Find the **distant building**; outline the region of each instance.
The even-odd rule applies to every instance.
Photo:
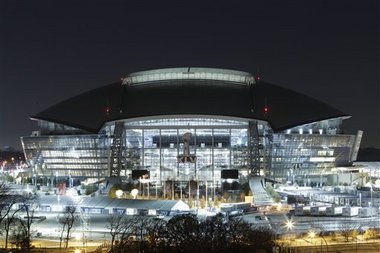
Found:
[[[277,181],[290,181],[305,185],[320,182],[323,176],[334,173],[333,167],[351,165],[356,159],[362,135],[361,130],[356,134],[342,134],[342,122],[350,116],[320,101],[288,89],[256,79],[250,73],[238,71],[208,68],[174,68],[137,72],[128,75],[119,82],[107,85],[84,93],[61,102],[33,116],[38,123],[38,130],[21,139],[27,162],[41,174],[47,176],[72,177],[78,179],[117,176],[127,179],[137,179],[147,175],[156,185],[161,186],[165,180],[185,181],[197,179],[208,183],[208,187],[218,187],[227,178],[245,182],[250,174],[259,175]]]

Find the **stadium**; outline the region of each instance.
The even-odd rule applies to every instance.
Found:
[[[356,159],[363,131],[351,134],[343,133],[342,124],[350,116],[318,100],[283,87],[256,79],[252,74],[240,71],[209,68],[198,68],[188,67],[143,71],[129,74],[117,82],[83,93],[59,103],[31,117],[38,123],[38,130],[21,139],[27,163],[33,168],[35,174],[51,178],[70,178],[76,181],[119,178],[123,181],[146,180],[157,189],[161,189],[168,180],[178,183],[197,180],[210,189],[218,190],[226,182],[250,183],[251,191],[257,192],[265,188],[263,181],[290,183],[305,186],[337,183],[335,175],[340,168],[351,165]]]

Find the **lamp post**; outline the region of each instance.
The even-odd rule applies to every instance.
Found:
[[[131,194],[132,195],[135,200],[136,198],[136,197],[138,194],[138,189],[132,189]]]
[[[294,227],[294,221],[291,219],[286,221],[285,226],[287,229],[287,231],[292,231]]]
[[[116,190],[115,194],[117,198],[121,198],[123,194],[123,191],[121,189],[117,189],[119,190]]]
[[[157,201],[158,197],[158,183],[157,172],[155,175],[155,193],[156,197],[155,197]]]
[[[310,238],[310,242],[312,245],[312,241],[314,237],[315,239],[315,235],[316,235],[314,231],[312,229],[311,232],[310,230],[308,234]]]
[[[206,211],[208,207],[208,192],[207,183],[207,179],[205,179],[205,197],[206,201],[205,205]]]
[[[294,225],[294,221],[291,219],[290,219],[286,221],[285,226],[287,230],[287,231],[291,231],[289,232],[293,231]],[[288,241],[289,249],[291,245],[290,242],[290,237],[288,232]]]

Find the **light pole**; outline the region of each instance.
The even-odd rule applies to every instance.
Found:
[[[312,245],[312,241],[314,237],[315,239],[315,235],[316,235],[314,231],[312,229],[311,232],[310,230],[308,234],[310,238],[310,242]]]
[[[121,198],[123,194],[123,191],[121,189],[117,189],[119,190],[116,190],[115,194],[117,198]]]
[[[138,194],[138,189],[132,189],[131,194],[132,195],[135,200],[136,198],[136,197]]]
[[[292,231],[294,227],[294,221],[291,219],[286,221],[285,226],[287,229],[287,231]]]
[[[285,226],[288,232],[289,230],[290,232],[293,231],[294,225],[294,221],[291,219],[290,219],[286,221]],[[291,247],[290,240],[290,233],[287,233],[288,237],[288,242],[289,248]]]
[[[206,201],[205,205],[206,211],[208,207],[208,193],[207,182],[207,178],[205,181],[205,197]]]
[[[155,189],[156,201],[158,198],[158,187],[157,189],[158,185],[158,183],[157,172],[155,175]]]

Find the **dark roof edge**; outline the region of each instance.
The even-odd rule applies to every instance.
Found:
[[[42,120],[55,123],[61,124],[72,127],[89,132],[95,134],[97,134],[99,131],[101,127],[100,126],[99,130],[97,129],[85,127],[81,125],[68,122],[54,119],[55,120],[51,119],[42,117],[35,116],[30,117],[31,120]],[[105,122],[105,120],[102,125],[103,126]]]

